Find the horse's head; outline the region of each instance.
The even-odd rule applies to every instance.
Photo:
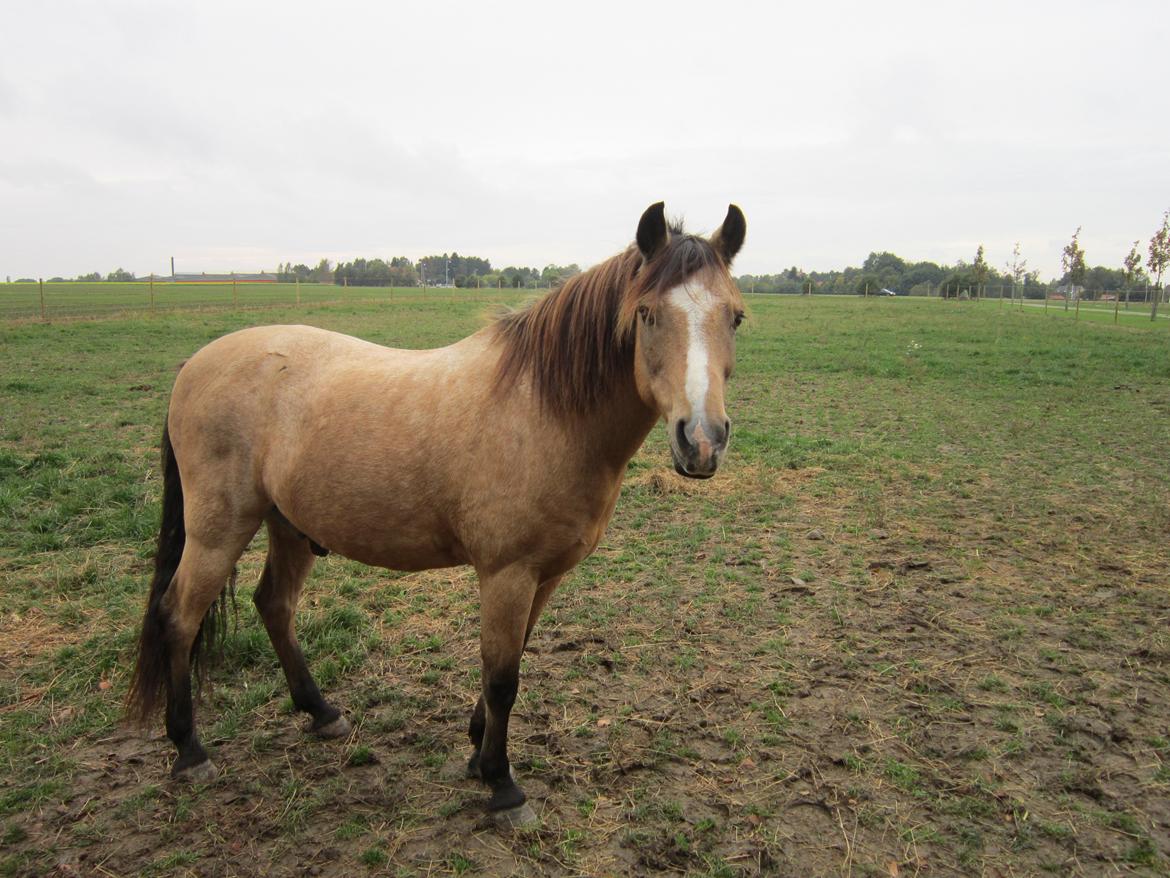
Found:
[[[745,239],[746,225],[742,211],[732,204],[720,229],[709,239],[672,232],[666,222],[662,202],[649,207],[640,220],[636,240],[644,263],[635,278],[629,307],[635,307],[635,379],[640,397],[666,421],[675,468],[683,476],[707,479],[715,473],[728,444],[731,426],[724,407],[724,388],[734,369],[736,330],[744,316],[743,301],[728,268]]]

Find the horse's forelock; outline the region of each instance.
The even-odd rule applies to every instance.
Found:
[[[628,334],[632,332],[638,309],[645,306],[653,312],[669,291],[685,284],[696,276],[710,273],[728,275],[728,266],[712,243],[705,238],[684,233],[680,226],[673,226],[671,241],[664,250],[642,268],[636,277],[622,304],[619,331]]]

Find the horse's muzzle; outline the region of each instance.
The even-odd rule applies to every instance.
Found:
[[[671,438],[671,451],[676,472],[688,478],[709,478],[715,474],[728,443],[730,432],[730,422],[725,419],[722,425],[713,426],[702,418],[687,421],[680,418],[676,423]]]

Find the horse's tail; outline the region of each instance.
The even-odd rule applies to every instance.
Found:
[[[186,540],[183,504],[183,488],[168,429],[164,426],[162,442],[163,496],[161,522],[155,559],[155,568],[139,641],[138,657],[130,683],[126,701],[127,717],[140,723],[148,721],[159,705],[161,695],[166,686],[170,663],[166,633],[168,622],[162,606],[164,597],[178,568]]]

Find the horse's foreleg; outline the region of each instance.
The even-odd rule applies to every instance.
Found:
[[[481,694],[472,713],[469,724],[469,737],[474,749],[468,768],[469,776],[479,777],[479,761],[486,721],[484,698]],[[541,584],[535,595],[530,609],[523,642],[526,647],[534,627],[546,603],[564,576],[558,576]]]
[[[295,708],[313,716],[311,731],[323,737],[342,737],[349,734],[350,726],[340,710],[324,700],[309,670],[295,633],[295,612],[303,586],[316,559],[309,542],[276,516],[268,519],[269,546],[266,564],[254,600],[282,667]]]
[[[507,752],[507,736],[510,713],[518,691],[520,661],[529,619],[539,584],[530,570],[516,566],[491,575],[481,575],[481,621],[482,693],[484,719],[482,741],[470,767],[493,790],[487,807],[492,811],[510,811],[523,805],[527,799],[511,775]]]

